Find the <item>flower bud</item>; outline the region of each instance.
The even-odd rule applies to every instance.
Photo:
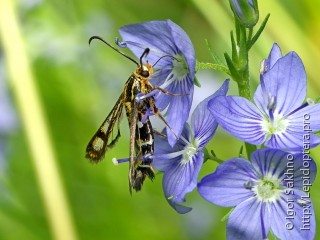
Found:
[[[257,0],[229,0],[230,2],[231,7],[234,14],[242,26],[246,27],[253,27],[258,21],[259,17],[259,13]]]

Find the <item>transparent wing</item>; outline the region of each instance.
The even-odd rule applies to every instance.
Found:
[[[94,135],[88,144],[86,150],[86,158],[93,162],[99,162],[104,156],[106,151],[110,148],[114,146],[120,137],[120,131],[119,127],[123,109],[123,104],[122,100],[123,98],[123,94],[121,94],[115,105],[104,121],[100,127]],[[114,128],[117,124],[117,129],[114,134]]]

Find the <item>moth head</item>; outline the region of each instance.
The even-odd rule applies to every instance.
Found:
[[[139,67],[136,71],[137,75],[141,77],[142,78],[149,78],[153,73],[153,67],[148,63],[145,64],[147,65],[143,65],[139,66]]]

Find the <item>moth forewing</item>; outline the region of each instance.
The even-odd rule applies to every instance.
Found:
[[[104,156],[107,149],[112,148],[116,143],[120,137],[120,122],[123,109],[123,94],[121,94],[115,105],[92,138],[89,142],[86,149],[86,156],[90,161],[94,162],[98,162],[103,159]],[[117,129],[115,134],[114,132],[114,128],[117,122]]]

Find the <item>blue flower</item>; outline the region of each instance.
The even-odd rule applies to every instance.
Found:
[[[166,120],[177,136],[181,135],[184,125],[188,118],[193,98],[195,67],[195,52],[191,41],[186,33],[177,25],[169,20],[164,21],[153,21],[136,24],[127,25],[119,29],[123,42],[118,42],[118,46],[127,47],[138,57],[140,57],[145,48],[149,48],[150,52],[147,58],[148,62],[156,68],[157,70],[151,79],[151,83],[155,86],[160,87],[174,94],[182,94],[179,96],[173,96],[160,92],[156,97],[156,105],[159,109],[167,111],[166,115]],[[170,145],[173,146],[178,139],[167,127],[167,134]]]
[[[251,161],[241,158],[234,158],[229,160],[218,166],[215,172],[203,178],[198,185],[198,190],[201,196],[208,201],[214,204],[225,207],[235,207],[229,217],[227,224],[227,239],[245,239],[266,239],[270,229],[279,239],[313,239],[315,234],[315,218],[313,205],[310,199],[309,189],[316,176],[316,164],[308,155],[298,154],[294,155],[277,149],[261,149],[254,152],[251,156]]]
[[[320,104],[306,103],[302,104],[306,96],[306,75],[302,61],[295,52],[290,52],[286,56],[282,57],[279,47],[275,44],[272,49],[268,59],[263,63],[261,74],[261,81],[254,95],[254,104],[245,98],[237,96],[222,96],[209,103],[208,107],[220,125],[229,133],[242,140],[255,145],[259,145],[263,144],[268,147],[293,151],[301,150],[305,142],[309,142],[310,148],[314,147],[320,143],[320,138],[312,132],[320,131]]]
[[[184,213],[189,212],[191,208],[180,205],[181,202],[185,202],[185,195],[190,192],[196,187],[198,175],[204,160],[204,154],[202,150],[212,137],[214,134],[217,127],[217,123],[212,115],[207,108],[208,101],[220,95],[226,95],[228,89],[229,81],[227,80],[217,92],[204,100],[196,107],[191,117],[191,124],[186,123],[181,136],[173,148],[172,148],[165,138],[160,136],[155,135],[155,143],[154,166],[156,169],[164,172],[163,181],[163,187],[165,196],[170,205],[179,213]]]

